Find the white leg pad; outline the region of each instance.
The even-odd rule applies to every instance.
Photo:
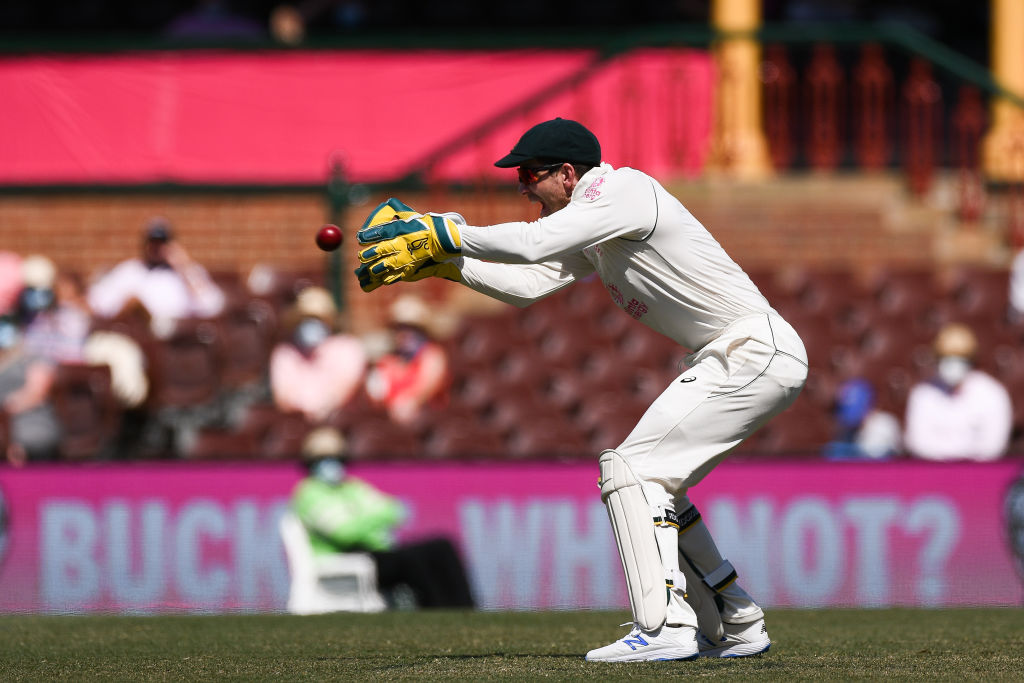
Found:
[[[650,508],[639,482],[624,459],[614,450],[603,451],[599,458],[601,495],[607,509],[622,562],[634,619],[643,630],[652,631],[661,627],[666,621],[668,596],[663,565],[658,547]]]

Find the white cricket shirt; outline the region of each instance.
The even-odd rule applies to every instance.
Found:
[[[520,306],[548,295],[595,271],[617,305],[636,319],[693,351],[701,348],[737,319],[757,313],[776,313],[749,278],[694,216],[651,176],[627,167],[616,169],[604,163],[586,173],[574,189],[569,205],[551,215],[532,222],[515,222],[486,226],[464,226],[461,231],[463,258],[458,261],[465,285],[495,298]]]

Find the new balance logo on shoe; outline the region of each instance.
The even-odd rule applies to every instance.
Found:
[[[631,649],[635,651],[638,646],[646,646],[650,644],[641,636],[637,635],[638,636],[624,638],[622,642],[627,645],[629,645]]]
[[[696,638],[696,628],[689,626],[669,627],[668,625],[652,631],[644,631],[634,624],[629,634],[607,646],[587,652],[586,660],[592,662],[613,662],[690,660],[698,657],[698,648]]]

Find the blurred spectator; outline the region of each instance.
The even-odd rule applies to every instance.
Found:
[[[349,474],[350,459],[347,455],[345,440],[337,430],[322,426],[310,433],[302,446],[309,474],[297,485],[292,498],[292,508],[307,529],[314,555],[349,552],[369,552],[377,564],[378,588],[392,596],[403,589],[410,590],[418,607],[474,607],[463,564],[452,543],[443,537],[396,545],[394,532],[406,517],[406,511],[399,500],[380,491],[368,483]]]
[[[221,313],[225,302],[224,295],[203,266],[191,258],[183,246],[175,238],[167,220],[157,217],[149,221],[143,234],[141,257],[126,260],[115,266],[96,281],[88,291],[88,302],[93,314],[103,318],[115,318],[137,306],[141,306],[156,325],[168,320],[196,317],[210,317]]]
[[[175,18],[164,31],[166,38],[217,41],[232,40],[255,41],[265,38],[265,32],[260,22],[235,11],[230,0],[198,0],[193,8]]]
[[[17,253],[6,251],[0,251],[0,315],[12,313],[16,307],[23,285],[23,279],[21,270],[22,258]]]
[[[53,460],[57,457],[61,428],[48,397],[55,378],[55,366],[51,361],[30,355],[25,349],[22,327],[14,316],[5,316],[0,319],[0,408],[8,415],[10,427],[10,442],[5,456],[13,464],[22,464],[27,461]]]
[[[973,367],[977,346],[976,336],[966,325],[955,323],[946,326],[940,331],[934,343],[937,365],[935,376],[912,387],[908,399],[904,442],[909,453],[922,459],[937,460],[965,459],[982,461],[998,459],[1007,450],[1012,428],[1012,406],[1008,391],[998,380]]]
[[[1010,272],[1009,292],[1010,314],[1014,322],[1020,323],[1024,323],[1024,249],[1021,249],[1013,260]]]
[[[445,401],[449,377],[447,354],[442,345],[433,339],[430,329],[430,311],[418,297],[407,295],[397,298],[391,308],[390,328],[392,337],[392,350],[377,359],[367,378],[367,390],[372,400],[384,407],[393,421],[401,424],[409,424],[419,415],[426,405]]]
[[[366,22],[368,11],[366,4],[361,0],[304,0],[295,4],[280,4],[272,10],[269,18],[270,32],[276,40],[288,45],[295,45],[302,42],[310,24],[323,24],[328,27],[347,31],[362,28]]]
[[[281,411],[296,411],[302,413],[308,421],[315,424],[324,422],[335,411],[344,407],[363,386],[367,364],[366,352],[361,342],[356,337],[338,332],[336,307],[330,293],[322,287],[308,287],[300,292],[294,305],[286,313],[283,328],[286,337],[273,348],[270,359],[270,388],[274,403]]]
[[[19,313],[25,325],[24,343],[28,353],[48,358],[56,363],[75,363],[83,361],[83,348],[91,323],[91,319],[81,282],[74,274],[59,271],[52,261],[45,256],[35,255],[26,258],[22,265],[24,288],[19,299]]]
[[[900,453],[901,428],[898,418],[892,414],[875,408],[875,391],[866,379],[856,378],[844,382],[838,390],[834,413],[834,419],[837,430],[836,438],[825,446],[825,457],[835,460],[860,459],[885,459]]]

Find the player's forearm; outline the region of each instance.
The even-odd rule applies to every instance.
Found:
[[[549,264],[505,264],[493,263],[470,258],[462,258],[460,265],[463,284],[474,290],[506,303],[520,307],[524,307],[572,283],[578,277],[572,271]]]
[[[476,258],[508,264],[522,264],[542,262],[564,252],[581,248],[574,240],[563,240],[542,230],[541,221],[504,223],[490,226],[466,226],[462,231],[462,250],[464,255]]]

